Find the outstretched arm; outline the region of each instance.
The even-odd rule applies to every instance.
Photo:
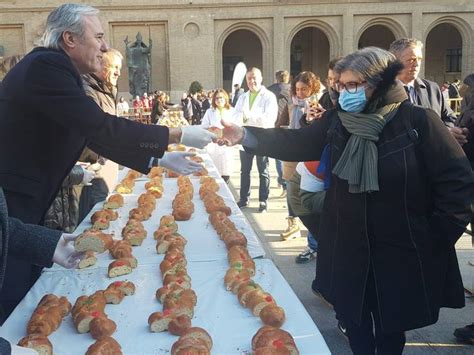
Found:
[[[246,150],[258,155],[268,156],[286,161],[300,161],[319,160],[321,154],[326,144],[326,136],[330,121],[330,115],[324,114],[322,118],[308,127],[295,130],[290,130],[278,128],[268,129],[253,127],[240,127],[227,121],[221,121],[224,126],[222,138],[218,139],[218,144],[223,145],[229,145],[241,144]]]

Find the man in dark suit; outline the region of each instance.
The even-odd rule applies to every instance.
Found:
[[[419,73],[423,56],[422,50],[423,46],[422,42],[413,38],[403,38],[392,42],[389,49],[405,66],[398,77],[404,86],[410,101],[415,104],[426,108],[430,108],[438,114],[450,131],[453,136],[461,145],[467,142],[467,131],[454,126],[456,117],[444,98],[438,85],[431,81],[424,79],[418,78]]]
[[[187,145],[201,147],[209,143],[216,136],[198,126],[173,129],[151,125],[147,126],[105,113],[94,101],[85,94],[80,74],[101,71],[102,56],[108,49],[97,9],[85,5],[65,4],[52,11],[48,17],[45,32],[42,38],[43,46],[34,49],[21,60],[5,77],[0,87],[0,185],[4,190],[10,214],[26,223],[41,224],[44,215],[57,193],[64,179],[74,165],[86,145],[99,154],[121,164],[146,173],[157,159],[162,166],[178,163],[188,174],[198,167],[191,165],[184,155],[177,156],[163,155],[169,143],[181,142]],[[1,295],[3,301],[10,300],[13,306],[22,298],[37,275],[30,275],[23,264],[23,270],[9,262],[9,271],[6,275],[4,290],[15,292],[15,295]]]

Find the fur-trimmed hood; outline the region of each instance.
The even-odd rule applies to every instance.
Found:
[[[396,78],[404,66],[401,62],[397,60],[388,66],[381,75],[382,80],[378,84],[363,111],[367,113],[372,112],[386,105],[404,101],[408,99],[408,97],[401,83]]]

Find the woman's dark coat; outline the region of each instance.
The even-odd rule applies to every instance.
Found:
[[[45,216],[44,225],[49,228],[63,231],[71,234],[75,229],[78,223],[79,213],[79,200],[74,186],[81,184],[84,174],[81,166],[75,165],[70,173],[63,182],[62,186],[59,191],[57,196],[48,210]]]
[[[411,105],[408,100],[403,102],[394,118],[386,124],[377,143],[378,151],[378,168],[380,191],[357,194],[348,193],[348,183],[332,174],[330,187],[326,194],[319,238],[316,283],[317,288],[326,299],[333,304],[339,318],[360,322],[369,270],[373,272],[382,327],[387,332],[418,328],[437,322],[440,307],[460,308],[464,306],[464,292],[454,245],[463,232],[467,223],[469,206],[474,201],[474,179],[470,165],[458,143],[453,139],[441,120],[433,111]],[[308,128],[294,130],[247,128],[258,140],[258,148],[249,151],[287,161],[300,161],[319,160],[325,144],[329,142],[331,167],[335,166],[350,136],[340,121],[336,110],[329,110],[323,117]],[[383,104],[391,103],[388,99]]]

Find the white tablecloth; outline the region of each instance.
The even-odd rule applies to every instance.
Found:
[[[194,201],[195,211],[189,221],[178,221],[178,232],[188,240],[185,251],[188,261],[206,261],[227,259],[227,250],[223,241],[221,241],[208,219],[209,216],[199,195],[200,182],[198,177],[191,177],[194,188]],[[153,233],[159,226],[160,218],[164,215],[172,213],[172,202],[178,191],[177,179],[163,179],[164,193],[162,198],[156,200],[156,208],[151,218],[143,223],[148,234],[141,246],[133,247],[133,254],[138,260],[140,264],[147,264],[161,262],[162,257],[156,253],[156,242],[153,237]],[[249,254],[254,258],[265,256],[265,252],[257,236],[238,207],[226,183],[218,177],[220,188],[218,192],[224,199],[227,205],[232,209],[232,213],[229,217],[240,231],[247,237]],[[141,178],[136,181],[133,193],[124,195],[125,205],[117,211],[120,218],[110,223],[110,227],[103,232],[114,234],[114,239],[122,239],[121,234],[122,229],[128,220],[129,211],[137,206],[137,198],[146,191],[144,186],[148,179]],[[96,211],[102,208],[103,203],[99,202],[76,229],[75,233],[80,233],[84,230],[91,227],[90,216]],[[95,267],[104,267],[109,265],[113,260],[108,252],[98,255],[98,262]],[[61,269],[58,265],[51,269]],[[212,163],[207,162],[207,167]]]
[[[261,320],[239,304],[236,296],[224,289],[223,278],[229,265],[223,259],[206,262],[188,262],[188,270],[198,299],[192,326],[201,326],[209,332],[214,341],[213,354],[224,355],[251,353],[251,338],[262,325]],[[106,305],[105,313],[117,323],[117,332],[112,336],[121,344],[124,355],[167,354],[178,337],[165,333],[150,333],[147,320],[151,313],[162,310],[162,305],[154,298],[155,291],[162,283],[158,264],[140,265],[133,273],[113,280],[129,280],[134,282],[137,288],[136,294],[125,298],[120,305]],[[46,293],[53,293],[59,296],[66,296],[73,303],[79,295],[90,294],[97,290],[105,288],[112,281],[104,276],[105,270],[101,268],[71,272],[66,270],[44,273],[0,330],[0,336],[15,342],[24,336],[27,322],[40,299]],[[256,259],[257,272],[254,278],[264,289],[272,294],[278,304],[285,309],[287,318],[282,328],[290,332],[294,337],[301,354],[330,354],[322,336],[303,306],[273,263],[267,259]],[[82,355],[94,341],[89,334],[78,334],[73,325],[72,319],[69,315],[64,320],[60,328],[49,337],[56,355]]]
[[[46,269],[33,287],[0,329],[0,336],[14,342],[25,336],[27,323],[40,299],[48,293],[67,297],[72,304],[81,295],[89,295],[97,290],[104,289],[115,280],[132,280],[137,288],[136,294],[125,298],[120,305],[106,305],[106,314],[117,323],[117,332],[112,336],[121,344],[124,355],[168,354],[177,337],[167,333],[150,333],[147,321],[151,313],[162,310],[162,306],[155,298],[155,291],[163,285],[159,265],[164,256],[156,253],[153,232],[157,229],[161,215],[171,214],[171,204],[177,191],[176,179],[164,179],[164,196],[157,200],[157,207],[151,219],[143,223],[149,234],[141,246],[132,248],[139,265],[131,274],[113,279],[107,278],[107,268],[112,259],[107,252],[98,256],[98,262],[95,266],[82,270],[67,270],[57,267]],[[213,355],[251,354],[251,338],[263,324],[259,318],[253,316],[250,310],[244,308],[239,304],[236,296],[224,289],[223,278],[228,267],[226,247],[208,221],[208,215],[199,196],[199,178],[193,178],[195,211],[190,221],[178,222],[179,231],[188,241],[185,251],[188,262],[188,271],[192,279],[192,287],[196,292],[198,300],[192,324],[206,329],[214,340]],[[309,315],[288,284],[272,262],[266,259],[256,259],[257,272],[254,278],[266,291],[271,293],[279,305],[285,309],[287,319],[282,328],[290,332],[294,337],[301,354],[331,354],[323,338]],[[49,337],[56,355],[82,355],[94,341],[89,334],[78,334],[73,325],[72,319],[69,315],[64,320],[60,328]],[[264,251],[256,235],[237,206],[229,189],[219,176],[208,155],[202,154],[210,174],[218,179],[221,187],[219,193],[232,209],[231,219],[247,237],[249,253],[255,258],[265,256]],[[120,218],[112,223],[106,232],[114,234],[115,239],[121,239],[121,230],[127,221],[129,210],[135,207],[138,196],[143,192],[147,178],[137,179],[133,194],[125,195],[125,204],[119,211]],[[90,226],[90,215],[103,206],[100,202],[77,229],[78,233]]]

